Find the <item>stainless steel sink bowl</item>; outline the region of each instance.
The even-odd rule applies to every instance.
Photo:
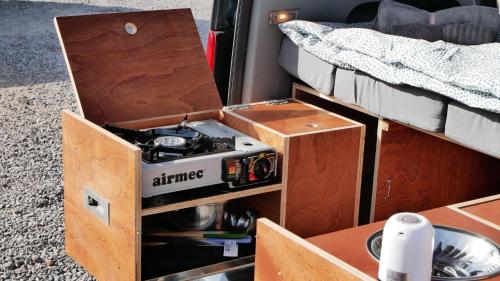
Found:
[[[432,280],[479,280],[494,277],[500,273],[500,248],[497,244],[486,238],[463,230],[436,225],[434,225],[435,234],[434,243]],[[382,246],[382,229],[370,236],[367,242],[368,251],[377,261],[379,260]]]

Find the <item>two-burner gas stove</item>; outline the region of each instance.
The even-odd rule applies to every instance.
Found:
[[[132,130],[106,126],[108,130],[141,148],[143,161],[142,194],[143,198],[196,188],[224,184],[231,188],[247,186],[270,181],[276,177],[277,167],[277,155],[275,150],[269,146],[255,139],[245,135],[217,121],[211,119],[201,121],[187,122],[186,117],[180,124],[171,126],[154,128],[143,130]]]

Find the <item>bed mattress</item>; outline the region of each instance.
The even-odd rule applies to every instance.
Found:
[[[497,157],[500,157],[500,115],[479,109],[469,107],[460,103],[453,101],[448,106],[448,113],[445,131],[445,135],[465,145],[478,150]]]
[[[425,90],[409,86],[393,85],[377,79],[363,72],[343,69],[339,68],[335,71],[337,77],[334,88],[334,97],[345,102],[357,105],[367,110],[380,116],[429,131],[444,131],[445,125],[448,99],[447,98]]]
[[[299,79],[321,92],[327,94],[331,94],[335,80],[335,66],[322,60],[294,44],[288,37],[285,37],[282,43],[279,59],[279,62],[283,69],[295,77]]]
[[[332,95],[339,100],[362,107],[380,116],[429,131],[444,131],[445,125],[447,106],[449,99],[435,93],[417,88],[404,85],[394,85],[386,83],[360,71],[348,70],[336,67],[322,60],[294,44],[289,38],[285,37],[282,43],[279,60],[280,65],[289,73],[321,92],[328,95]]]

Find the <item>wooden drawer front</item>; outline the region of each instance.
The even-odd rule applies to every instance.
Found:
[[[140,194],[139,184],[140,154],[138,149],[77,115],[67,112],[63,112],[63,145],[64,179],[65,237],[65,244],[66,252],[80,263],[88,271],[99,280],[133,280],[140,279],[138,268],[140,253],[138,231],[140,231]],[[84,189],[88,189],[109,202],[109,225],[84,207]]]
[[[374,221],[386,219],[395,213],[406,211],[417,212],[495,194],[500,193],[500,160],[469,149],[396,123],[390,122],[388,132],[383,131],[380,153]]]
[[[312,244],[266,219],[259,219],[257,223],[257,234],[255,268],[255,280],[259,281],[280,280],[284,281],[321,280],[354,280],[376,281],[369,276]]]

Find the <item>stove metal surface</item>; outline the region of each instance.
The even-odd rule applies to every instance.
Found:
[[[246,161],[256,161],[254,167],[268,171],[269,175],[255,182],[276,176],[276,168],[277,162],[275,149],[257,140],[212,119],[199,121],[189,122],[185,119],[177,125],[139,130],[131,130],[107,126],[106,128],[117,135],[141,148],[142,152],[142,194],[143,198],[206,186],[213,186],[226,183],[230,188],[235,186],[233,179],[227,172],[241,172],[241,166],[245,165]],[[229,159],[234,166],[228,166]],[[259,159],[268,161],[263,164]],[[253,179],[253,174],[248,178]]]

